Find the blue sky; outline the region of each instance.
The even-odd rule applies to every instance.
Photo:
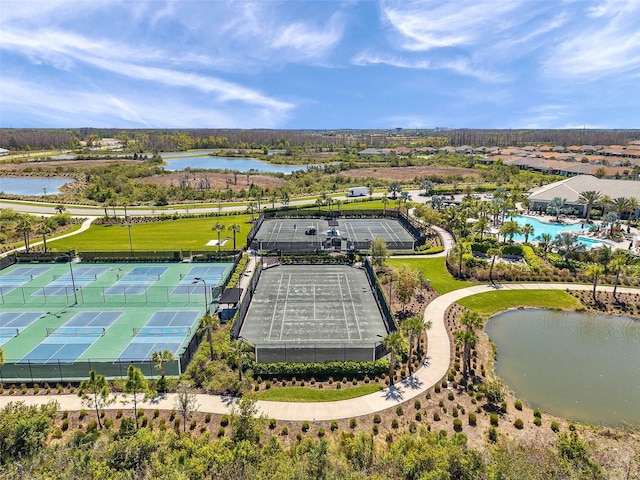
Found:
[[[318,129],[357,128],[640,128],[640,0],[576,1],[360,1],[118,1],[2,0],[0,7],[0,127],[227,128]]]

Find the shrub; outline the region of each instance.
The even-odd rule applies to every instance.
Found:
[[[490,415],[490,424],[493,426],[498,426],[499,420],[498,414],[492,413]]]
[[[468,420],[469,425],[472,426],[476,426],[477,424],[477,417],[475,413],[469,413]]]
[[[537,427],[541,426],[542,423],[541,418],[537,417],[535,417],[534,420],[534,425],[538,426]]]
[[[270,389],[271,387],[271,381],[269,380],[268,379],[265,383],[265,389]]]
[[[296,439],[299,443],[302,439],[302,435],[299,431],[297,434],[296,432]]]
[[[217,428],[219,429],[218,430],[217,435],[219,438],[224,436],[225,434],[225,428],[221,426]]]
[[[325,435],[325,429],[324,427],[320,427],[318,430],[318,436],[320,437],[324,437]]]
[[[112,428],[114,423],[113,419],[109,418],[108,418],[104,420],[104,428],[106,429],[110,429]]]
[[[60,428],[56,428],[53,433],[52,436],[54,439],[58,439],[62,438],[62,432]]]
[[[63,420],[68,418],[68,411],[63,411],[62,414],[62,418]]]
[[[166,431],[166,421],[163,417],[163,419],[160,419],[159,426],[159,430],[162,431]],[[224,430],[224,429],[222,426],[221,428]]]
[[[181,422],[180,418],[175,418],[173,422],[174,429],[177,431],[179,431]]]
[[[448,400],[453,401],[455,397],[454,396],[453,392],[448,392],[448,395],[447,396]]]
[[[227,414],[223,414],[220,421],[220,425],[223,427],[226,427],[229,423],[229,417]]]
[[[374,425],[372,429],[372,431],[373,435],[377,435],[379,433],[379,429],[378,425]]]
[[[385,442],[389,444],[391,444],[393,441],[393,434],[390,432],[388,432],[385,437]]]
[[[414,402],[414,407],[416,410],[420,410],[421,406],[421,404],[420,400],[416,399]]]
[[[453,427],[456,432],[458,432],[462,431],[462,422],[459,418],[455,418],[453,422]]]
[[[440,417],[438,412],[436,411],[434,411],[433,414],[433,420],[436,421],[440,421]]]
[[[69,419],[67,418],[65,418],[62,422],[61,426],[62,430],[63,431],[67,431],[69,427]]]
[[[373,418],[373,423],[376,424],[380,424],[381,422],[381,416],[379,414],[375,414]]]
[[[419,411],[417,412],[416,413],[414,417],[416,421],[421,421],[422,419],[422,415]]]
[[[558,423],[554,421],[552,421],[550,427],[553,432],[558,433],[560,429],[560,427]]]
[[[143,415],[144,416],[140,417],[140,426],[142,427],[146,427],[148,423],[148,421],[147,417]]]
[[[399,422],[397,418],[394,418],[391,423],[391,427],[394,429],[397,429],[399,426]]]
[[[281,435],[283,436],[287,436],[289,432],[288,427],[286,426],[284,426],[281,431]]]
[[[523,421],[519,418],[517,418],[514,422],[515,429],[516,428],[520,430],[524,428],[524,426]]]
[[[116,412],[116,419],[120,419],[123,415],[123,411],[120,409],[119,408]]]
[[[402,416],[404,414],[403,409],[401,406],[397,406],[395,411],[398,416]]]
[[[337,430],[338,428],[338,422],[336,420],[332,420],[330,426],[331,431],[333,432]]]
[[[197,421],[195,419],[190,422],[190,430],[195,430],[195,429],[197,425]]]
[[[79,419],[82,420],[86,417],[88,413],[86,409],[81,409],[79,412]]]
[[[440,393],[441,392],[441,388],[439,384],[436,384],[434,387],[434,391],[437,393]]]
[[[308,421],[303,421],[302,424],[301,429],[303,432],[307,432],[309,430],[310,426]]]
[[[498,432],[496,428],[494,427],[490,427],[488,431],[488,438],[491,443],[497,443],[498,439]]]
[[[277,423],[276,419],[271,418],[269,421],[269,428],[270,430],[274,430],[276,427]]]
[[[537,408],[535,408],[533,412],[534,417],[537,418],[541,418],[542,414],[541,410]]]
[[[211,413],[207,413],[205,416],[205,423],[210,423],[212,417]]]
[[[357,424],[357,422],[355,418],[351,418],[349,421],[349,425],[352,429],[356,428]]]
[[[520,411],[522,410],[523,406],[521,401],[520,400],[516,400],[514,403],[515,408]]]

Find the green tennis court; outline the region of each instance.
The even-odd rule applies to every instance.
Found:
[[[0,343],[5,352],[5,364],[1,369],[2,381],[67,381],[85,378],[91,368],[110,377],[124,376],[129,363],[143,367],[145,375],[157,376],[150,360],[154,352],[170,351],[176,360],[165,367],[167,374],[180,374],[198,341],[197,332],[200,319],[207,309],[214,309],[223,284],[232,271],[233,263],[174,263],[92,264],[75,263],[26,265],[17,264],[0,271]]]

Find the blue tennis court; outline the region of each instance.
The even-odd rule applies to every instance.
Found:
[[[6,294],[45,273],[50,270],[50,267],[19,267],[11,271],[10,274],[0,275],[0,294]]]
[[[150,266],[148,267],[135,267],[129,272],[122,277],[118,276],[115,283],[104,291],[104,295],[144,295],[147,289],[159,280],[162,274],[167,271],[167,267]]]
[[[37,320],[45,315],[45,312],[0,312],[0,346],[18,335],[26,328]]]
[[[192,268],[187,274],[181,276],[180,282],[171,293],[178,295],[196,294],[203,295],[205,282],[210,290],[219,284],[226,270],[226,266],[197,266]]]
[[[199,311],[160,311],[153,314],[143,327],[133,330],[134,337],[117,359],[117,361],[149,361],[153,353],[167,350],[176,355],[181,345],[187,337],[191,336],[199,315]]]
[[[105,334],[107,330],[124,312],[112,312],[84,311],[77,314],[58,328],[51,330],[47,328],[47,337],[26,355],[16,363],[73,363],[94,343]]]
[[[40,296],[59,296],[72,295],[74,285],[77,291],[95,280],[101,275],[110,269],[107,267],[77,267],[72,271],[70,271],[56,278],[46,286],[36,291],[33,295]]]

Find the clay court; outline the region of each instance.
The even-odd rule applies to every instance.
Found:
[[[255,346],[257,362],[287,361],[292,362],[316,362],[328,360],[373,360],[381,349],[380,340],[387,335],[387,330],[364,270],[356,267],[336,265],[287,265],[270,268],[262,272],[240,333],[241,337]]]

